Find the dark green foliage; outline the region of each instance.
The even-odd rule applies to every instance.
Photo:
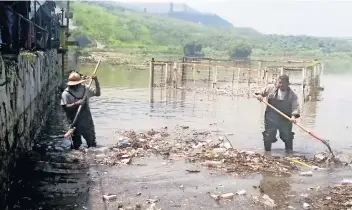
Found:
[[[184,56],[189,57],[204,57],[204,53],[202,53],[202,46],[201,44],[189,43],[184,46]]]
[[[252,52],[252,48],[247,44],[243,42],[241,43],[239,43],[230,48],[230,58],[232,59],[236,59],[240,58],[241,59],[245,59],[249,58]]]

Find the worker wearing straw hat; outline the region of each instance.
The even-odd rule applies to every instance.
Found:
[[[94,125],[89,105],[89,98],[95,96],[100,96],[100,85],[98,79],[96,75],[92,75],[91,79],[92,78],[95,82],[95,88],[86,86],[84,83],[87,79],[83,79],[80,74],[76,72],[71,72],[68,78],[67,87],[63,92],[61,99],[61,105],[65,111],[69,121],[72,123],[77,113],[79,106],[82,105],[81,111],[77,120],[75,124],[76,129],[74,131],[72,135],[73,149],[79,149],[82,143],[81,136],[83,136],[87,143],[88,147],[96,147],[96,138]],[[83,100],[86,93],[87,95],[86,100]]]

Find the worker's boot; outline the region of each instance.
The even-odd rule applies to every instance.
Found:
[[[267,135],[265,131],[261,133],[263,134],[263,136],[264,148],[266,152],[270,152],[271,151],[271,147],[273,140],[273,138],[270,138],[268,134]]]
[[[290,138],[287,138],[283,140],[285,143],[285,149],[287,153],[292,153],[293,151],[293,146],[294,132],[291,132],[291,134]]]

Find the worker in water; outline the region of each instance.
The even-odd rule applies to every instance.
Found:
[[[73,149],[79,149],[82,143],[81,136],[83,136],[87,143],[88,147],[96,147],[96,138],[94,125],[89,105],[89,98],[93,96],[101,96],[100,85],[98,79],[96,75],[92,75],[91,77],[95,82],[95,88],[82,84],[88,79],[83,79],[80,74],[76,72],[71,72],[68,78],[67,87],[63,92],[61,100],[61,105],[65,111],[71,125],[77,113],[80,104],[82,107],[74,127],[76,127],[72,135]],[[86,93],[87,95],[85,99],[83,99]]]
[[[274,110],[269,107],[266,108],[265,114],[264,125],[265,129],[263,133],[264,147],[267,152],[271,151],[271,144],[277,141],[276,135],[278,129],[280,138],[285,144],[286,152],[291,153],[293,149],[293,144],[294,134],[292,131],[292,123],[296,123],[296,119],[300,117],[300,112],[299,107],[298,98],[296,94],[289,86],[289,77],[286,75],[281,75],[278,79],[277,85],[269,86],[264,89],[261,93],[256,93],[256,96],[259,101],[262,101],[265,96],[269,104],[270,104],[285,114],[290,117],[290,121],[289,121]]]

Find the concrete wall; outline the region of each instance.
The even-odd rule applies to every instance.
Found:
[[[47,52],[30,53],[18,56],[18,61],[9,61],[0,57],[0,126],[1,124],[0,136],[0,209],[5,209],[5,202],[7,199],[7,195],[9,180],[9,175],[15,164],[15,160],[22,154],[31,150],[35,138],[46,119],[52,107],[57,101],[58,86],[61,84],[61,56],[58,55],[55,49]]]

